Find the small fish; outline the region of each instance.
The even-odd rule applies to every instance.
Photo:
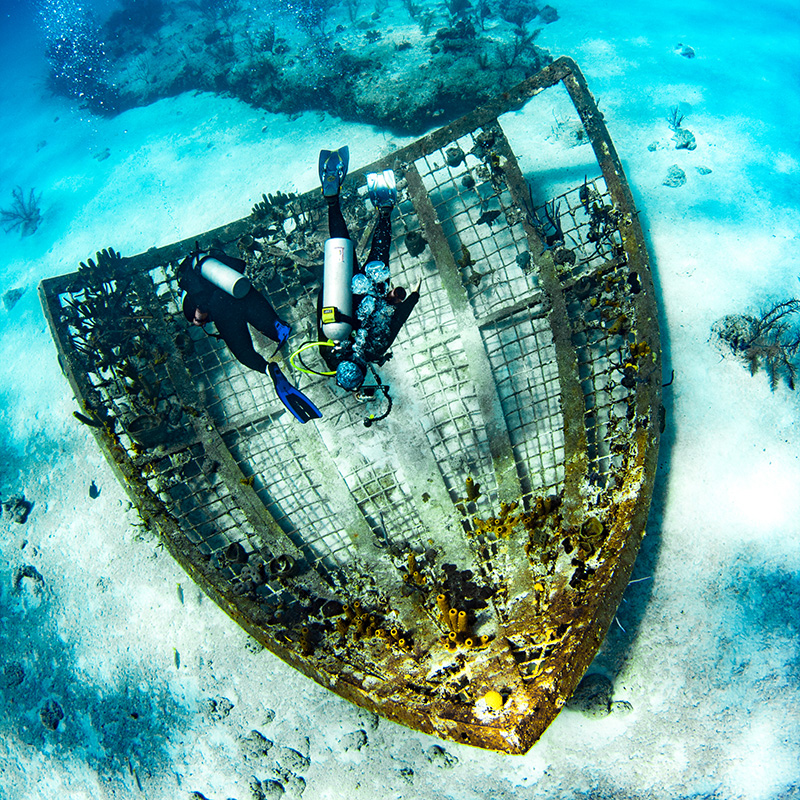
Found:
[[[92,499],[97,499],[99,496],[101,491],[97,486],[94,481],[91,481],[89,489],[89,497]]]
[[[476,224],[486,224],[491,227],[496,219],[499,217],[502,212],[499,210],[492,210],[488,211],[485,211],[478,219]]]

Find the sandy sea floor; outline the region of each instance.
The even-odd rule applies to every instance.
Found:
[[[782,385],[772,392],[763,373],[754,377],[710,341],[710,325],[727,313],[759,312],[772,301],[799,296],[800,144],[797,134],[800,15],[787,4],[730,4],[667,1],[652,10],[632,1],[608,8],[566,0],[538,41],[554,55],[571,55],[583,68],[623,161],[648,238],[661,299],[665,365],[667,421],[650,521],[632,584],[594,667],[614,679],[614,699],[629,702],[632,711],[595,720],[564,710],[526,757],[502,756],[435,740],[371,716],[312,683],[257,646],[203,595],[145,531],[86,429],[74,421],[72,393],[61,375],[35,290],[40,279],[70,271],[99,248],[111,245],[126,255],[175,241],[245,215],[263,192],[314,187],[318,149],[348,143],[356,163],[370,162],[406,140],[313,111],[291,120],[211,95],[183,95],[106,120],[89,117],[44,89],[44,70],[24,26],[5,30],[0,67],[0,206],[15,185],[41,190],[44,219],[35,236],[1,235],[0,291],[25,290],[16,305],[0,304],[0,495],[22,492],[34,505],[26,523],[0,522],[0,667],[19,662],[26,672],[19,692],[2,671],[0,725],[0,795],[9,798],[178,798],[200,792],[210,800],[255,798],[254,776],[266,797],[286,796],[316,798],[689,798],[788,800],[800,796],[800,576],[800,442],[798,397]],[[698,143],[694,151],[676,150],[665,115],[679,104]],[[40,725],[40,709],[54,697],[68,714],[55,733]],[[35,566],[44,588],[14,591],[14,577],[21,565]],[[687,173],[681,188],[662,185],[673,163]],[[696,50],[692,60],[675,53],[679,42]]]

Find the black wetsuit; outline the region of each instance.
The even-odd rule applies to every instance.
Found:
[[[289,326],[282,322],[267,299],[253,287],[242,299],[236,299],[202,277],[192,265],[193,260],[190,256],[180,265],[178,273],[180,286],[187,293],[183,301],[183,310],[188,320],[192,320],[195,308],[209,314],[209,322],[213,321],[219,334],[237,360],[246,366],[260,373],[266,373],[267,362],[254,348],[248,323],[275,342],[280,341],[282,329],[288,334]],[[229,257],[218,251],[211,251],[210,256],[243,274],[245,263],[239,259]]]
[[[388,265],[392,231],[391,220],[391,209],[379,212],[379,217],[373,235],[370,252],[366,262],[378,260]],[[329,236],[333,238],[351,239],[348,229],[340,207],[339,196],[335,195],[326,198],[328,205],[328,214]],[[354,255],[353,274],[363,271],[359,268]]]

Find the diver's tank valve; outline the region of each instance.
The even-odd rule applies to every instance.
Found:
[[[324,268],[321,310],[321,327],[323,335],[334,342],[347,340],[352,330],[352,287],[354,248],[351,240],[343,238],[330,238],[325,241],[324,252]]]
[[[242,299],[249,291],[251,287],[250,281],[242,274],[209,255],[205,253],[198,253],[196,262],[203,277],[217,287],[237,299]]]

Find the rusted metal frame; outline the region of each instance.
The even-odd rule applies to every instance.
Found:
[[[522,312],[530,310],[529,319],[545,319],[550,313],[549,300],[541,290],[538,289],[510,305],[490,312],[476,320],[477,326],[482,329],[502,321]],[[535,311],[531,310],[538,307]]]
[[[424,187],[422,179],[415,165],[409,164],[405,174],[410,195],[436,264],[454,314],[468,362],[470,374],[475,387],[490,445],[496,478],[499,502],[511,503],[520,499],[522,491],[513,450],[488,356],[465,290],[461,281],[458,268],[431,201]]]
[[[647,264],[648,260],[643,238],[634,207],[632,196],[623,172],[620,161],[597,106],[584,77],[574,62],[570,62],[570,69],[564,80],[564,84],[580,117],[600,166],[610,195],[615,208],[622,212],[622,217],[619,221],[619,227],[630,265],[635,269]]]
[[[645,418],[644,427],[629,434],[632,446],[629,456],[637,463],[626,463],[626,482],[635,484],[624,494],[628,496],[620,505],[612,504],[614,513],[613,528],[602,548],[599,573],[595,577],[596,582],[591,601],[585,597],[581,617],[591,610],[597,644],[606,635],[629,579],[636,557],[646,519],[657,462],[658,442],[657,420],[652,418],[660,399],[660,363],[656,363],[653,378],[636,388],[637,426]],[[615,265],[616,258],[601,267],[603,274],[612,271],[607,268],[625,265],[638,273],[643,289],[634,299],[637,329],[660,361],[660,350],[653,284],[644,240],[624,173],[599,111],[577,66],[571,63],[564,82],[588,134],[614,204],[622,213],[619,227],[626,253],[626,261]],[[565,698],[569,695],[592,658],[593,652],[570,642],[567,664],[557,678]]]
[[[558,367],[564,428],[564,494],[562,508],[570,525],[581,524],[584,510],[583,488],[585,484],[588,464],[587,438],[584,424],[585,402],[579,379],[577,355],[572,342],[572,330],[567,310],[565,297],[551,252],[545,246],[530,220],[525,216],[521,221],[527,237],[530,251],[538,268],[541,285],[550,302],[550,322]],[[496,141],[506,159],[504,171],[509,191],[515,204],[524,209],[528,187],[509,142],[504,135]]]
[[[520,108],[535,95],[557,83],[573,68],[578,69],[570,59],[560,58],[537,73],[501,95],[444,127],[430,133],[387,156],[349,173],[347,180],[360,180],[366,173],[379,171],[390,167],[394,164],[410,164],[431,153],[478,129],[496,123],[498,115]]]
[[[195,548],[186,548],[186,537],[180,525],[160,498],[149,486],[110,428],[103,426],[90,429],[107,462],[133,503],[147,527],[156,530],[165,547],[192,579],[247,632],[254,633],[258,630],[252,622],[253,612],[257,612],[257,604],[250,602],[250,614],[244,613],[226,596],[217,589],[218,574]],[[59,298],[67,284],[59,279],[41,281],[39,288],[40,301],[58,351],[60,365],[76,399],[83,402],[94,390],[82,371],[76,368],[73,353],[64,346],[69,337],[57,320],[60,313]]]
[[[86,377],[86,373],[79,369],[75,363],[74,353],[66,348],[64,342],[70,340],[69,334],[64,330],[64,324],[59,321],[61,309],[59,301],[60,295],[66,291],[67,281],[58,278],[43,280],[39,286],[39,298],[53,339],[57,346],[59,365],[70,386],[82,412],[92,412],[87,400],[94,388]],[[123,454],[126,463],[120,463],[114,453],[120,448],[109,427],[102,424],[98,427],[92,426],[90,430],[120,483],[138,507],[138,489],[130,479],[136,475],[127,453]],[[154,494],[152,498],[154,503],[162,504]],[[144,521],[148,522],[146,516],[142,514]],[[150,492],[148,486],[145,491]]]
[[[550,685],[531,687],[535,692],[532,696],[531,711],[526,718],[516,720],[515,729],[524,742],[513,747],[501,730],[488,730],[483,726],[477,726],[473,743],[479,743],[483,746],[505,751],[524,752],[541,733],[558,711],[563,702],[571,691],[571,687],[566,685],[574,678],[576,682],[595,650],[600,638],[599,626],[591,628],[596,637],[594,645],[580,649],[571,641],[564,656],[570,659],[565,668],[569,671],[557,693]],[[430,720],[434,715],[417,707],[409,713],[390,713],[361,687],[353,684],[346,677],[327,684],[334,685],[338,693],[357,703],[431,733],[457,738],[456,734],[473,727],[459,721],[460,707],[446,703],[439,709],[451,719],[447,731]],[[271,650],[306,674],[325,685],[325,675],[336,669],[332,662],[339,660],[332,658],[327,670],[320,665],[312,667],[310,663],[298,656],[296,652],[286,649],[272,637],[267,641],[264,632],[257,629],[254,635]],[[624,560],[622,572],[635,555],[635,549],[628,545],[620,557]],[[612,582],[616,584],[620,579],[620,571],[615,571],[612,581],[604,580],[596,593],[599,598],[599,591]],[[240,619],[238,614],[229,612],[246,630],[251,630],[252,625]],[[639,459],[653,453],[653,447],[639,449]],[[610,615],[609,620],[613,619],[614,609],[607,601],[604,605]],[[553,662],[556,672],[548,671],[548,676],[558,677],[559,669]],[[631,501],[635,511],[643,508],[635,501]],[[649,273],[643,272],[641,276],[645,281],[650,279]],[[622,546],[633,544],[629,536]],[[258,610],[256,606],[252,618],[257,618]],[[640,396],[646,394],[641,386]],[[587,629],[585,633],[587,638],[591,632]],[[606,561],[605,566],[614,567]],[[217,600],[224,608],[226,604]],[[395,704],[398,698],[395,690]],[[619,596],[613,599],[618,602]],[[431,707],[430,712],[436,711]]]
[[[576,65],[571,62],[569,73],[565,78],[564,83],[583,122],[615,206],[622,212],[619,227],[628,260],[628,268],[639,275],[643,291],[633,299],[637,312],[637,325],[646,335],[646,340],[657,357],[656,369],[652,381],[654,393],[652,400],[660,403],[661,368],[660,359],[660,346],[653,280],[643,234],[631,192],[618,156],[607,129],[584,77]]]
[[[656,474],[660,435],[659,410],[661,406],[661,352],[654,284],[643,234],[630,190],[617,153],[583,75],[573,63],[565,83],[587,131],[613,200],[623,212],[620,228],[630,270],[638,273],[642,289],[634,299],[637,339],[647,342],[655,358],[651,373],[637,387],[635,428],[629,435],[631,450],[629,454],[637,464],[636,469],[626,463],[626,471],[640,475],[639,490],[632,508],[620,509],[620,524],[628,526],[630,533],[618,569],[612,596],[621,597],[633,566],[646,522]],[[613,617],[613,608],[609,613],[609,625]]]
[[[616,271],[628,263],[626,255],[606,260],[598,265],[590,272],[586,272],[576,277],[571,277],[561,280],[562,289],[565,294],[573,290],[579,282],[587,278],[598,279]]]
[[[218,470],[233,501],[245,515],[253,529],[263,540],[267,550],[266,559],[270,559],[276,555],[289,555],[298,563],[305,559],[305,554],[291,540],[267,509],[233,457],[210,416],[206,413],[196,417],[190,417],[196,438],[208,456],[218,463]],[[167,368],[177,397],[184,406],[199,408],[203,405],[172,337],[167,332],[171,323],[167,320],[149,274],[134,274],[134,284],[141,297],[145,297],[154,317],[150,331],[167,356]],[[315,572],[305,572],[301,580],[304,584],[312,586],[324,596],[330,592],[331,587],[323,583]]]

